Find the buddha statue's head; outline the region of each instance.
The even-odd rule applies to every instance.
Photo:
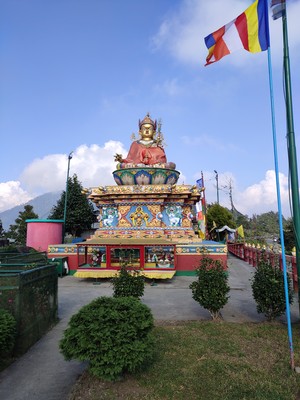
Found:
[[[156,128],[157,124],[156,120],[154,121],[151,119],[149,113],[147,113],[147,114],[143,120],[141,121],[139,121],[139,133],[142,139],[143,140],[148,141],[153,140],[156,133]]]

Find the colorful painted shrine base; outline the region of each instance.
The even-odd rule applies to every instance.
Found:
[[[176,245],[181,240],[187,241],[192,240],[197,243],[201,242],[194,233],[192,221],[193,217],[192,208],[201,197],[201,189],[191,185],[177,185],[173,184],[176,180],[164,185],[165,179],[159,184],[158,177],[162,177],[163,171],[156,168],[151,168],[146,171],[130,170],[131,174],[136,173],[139,179],[152,176],[154,181],[144,181],[137,184],[133,181],[128,181],[126,185],[98,187],[90,189],[88,198],[97,205],[99,212],[99,229],[85,242],[77,243],[78,267],[75,277],[111,277],[116,275],[114,269],[118,269],[124,264],[136,268],[146,277],[156,279],[170,279],[176,274],[177,266]],[[100,264],[107,267],[96,270],[82,269],[87,264],[91,264],[91,259],[98,260],[102,258]],[[121,171],[123,180],[128,178],[128,171]],[[84,256],[78,256],[81,252]],[[172,174],[176,173],[173,169]]]
[[[170,264],[171,268],[162,268],[157,260],[157,267],[154,259],[149,261],[149,251],[152,258],[153,254],[152,248],[160,246],[160,248],[170,250],[170,241],[159,239],[151,239],[138,239],[134,240],[135,246],[129,244],[133,242],[129,239],[118,240],[116,239],[94,239],[80,244],[60,245],[49,245],[48,250],[48,258],[56,258],[67,257],[70,271],[69,273],[77,278],[110,278],[115,276],[118,270],[116,265],[112,266],[107,263],[107,252],[115,248],[119,248],[121,243],[125,246],[134,247],[142,249],[144,256],[143,265],[139,259],[139,264],[134,266],[146,277],[152,279],[171,279],[175,274],[182,276],[195,275],[195,271],[199,264],[200,260],[204,255],[221,261],[225,270],[227,266],[227,247],[225,244],[212,241],[194,242],[191,240],[178,240],[171,243],[174,249],[174,264]],[[85,259],[85,251],[89,258],[94,248],[102,249],[102,259],[100,264],[96,267],[92,267],[90,263],[84,263]],[[91,243],[89,246],[83,247],[83,243]],[[114,261],[111,258],[110,262]]]
[[[71,273],[77,278],[110,278],[115,276],[117,272],[124,263],[137,269],[146,277],[152,279],[171,279],[176,273],[184,275],[195,271],[203,254],[220,260],[225,268],[227,263],[227,246],[216,242],[203,241],[196,236],[193,227],[193,207],[200,199],[202,190],[193,185],[172,185],[162,184],[136,185],[110,186],[94,188],[90,190],[88,198],[97,205],[99,212],[99,229],[85,242],[76,243],[73,248],[64,247],[72,252],[72,259],[68,256]],[[55,253],[58,246],[49,246],[49,257],[55,257]]]

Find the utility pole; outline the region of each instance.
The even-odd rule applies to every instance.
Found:
[[[69,172],[70,168],[70,162],[72,158],[73,154],[73,150],[68,156],[68,163],[67,172],[66,185],[65,194],[64,211],[64,215],[63,222],[64,220],[63,226],[63,230],[62,243],[63,245],[65,237],[66,229],[66,221],[67,207],[68,189]]]
[[[216,175],[215,175],[217,190],[217,204],[219,204],[219,190],[218,177],[218,173],[215,169],[214,172]]]
[[[229,196],[231,207],[232,214],[234,211],[234,207],[232,193],[232,181],[230,178],[229,183]]]

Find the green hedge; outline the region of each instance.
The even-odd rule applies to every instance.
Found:
[[[0,309],[0,354],[1,358],[4,357],[10,356],[14,347],[16,338],[16,321],[13,315],[8,311],[4,309]]]
[[[130,297],[100,297],[89,304],[81,308],[79,312],[71,317],[69,324],[60,343],[60,348],[62,353],[67,360],[75,359],[83,361],[89,361],[90,371],[93,375],[108,380],[115,380],[121,375],[126,372],[132,373],[141,368],[145,362],[151,360],[153,352],[153,341],[151,332],[153,327],[153,317],[150,309],[136,298]]]

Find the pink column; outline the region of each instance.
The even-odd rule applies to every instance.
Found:
[[[30,219],[26,220],[27,226],[27,236],[26,245],[33,248],[38,251],[47,251],[49,245],[58,244],[62,244],[62,238],[63,220],[49,220]]]

